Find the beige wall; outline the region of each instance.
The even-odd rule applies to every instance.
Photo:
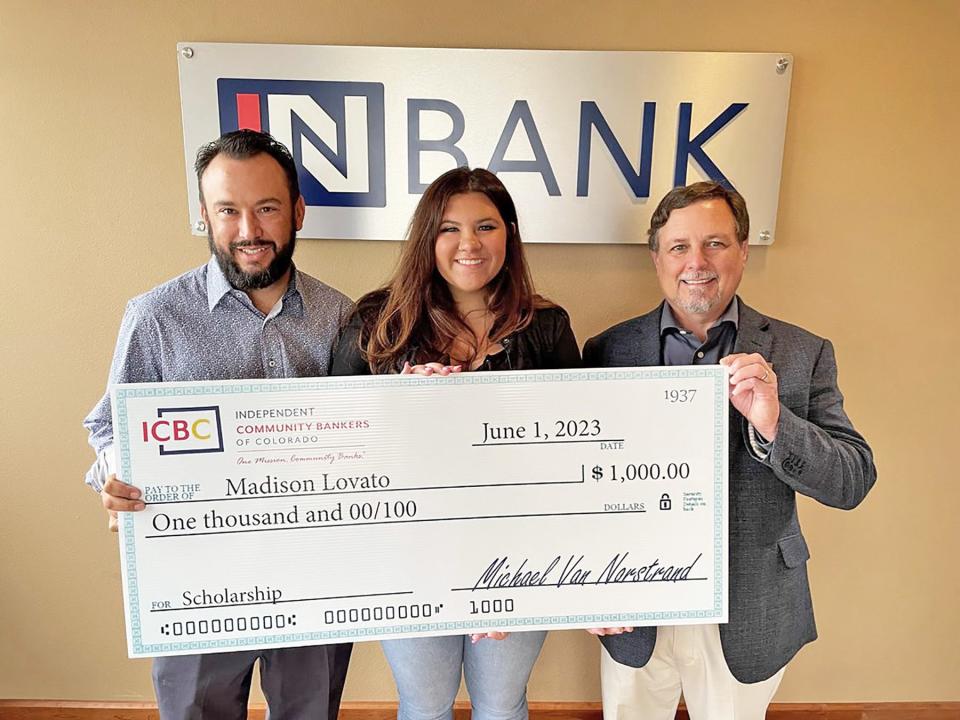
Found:
[[[125,299],[204,261],[204,242],[188,234],[175,42],[202,41],[517,48],[743,51],[787,51],[796,55],[776,244],[754,251],[741,290],[750,304],[834,339],[849,413],[875,448],[881,480],[864,505],[851,514],[801,502],[821,638],[793,661],[777,698],[782,701],[960,699],[960,631],[957,518],[960,495],[953,456],[958,402],[957,201],[944,189],[958,173],[960,1],[954,0],[779,2],[538,2],[523,0],[475,2],[272,2],[0,0],[0,236],[7,269],[3,282],[0,510],[0,698],[150,699],[148,662],[125,659],[116,537],[107,533],[97,498],[81,484],[92,455],[79,422],[101,393]],[[645,247],[531,246],[529,252],[539,287],[570,310],[580,340],[653,305],[658,295]],[[533,700],[597,700],[597,644],[582,632],[552,634],[530,685]],[[308,241],[297,248],[299,265],[355,296],[383,280],[396,254],[394,243]],[[390,677],[376,645],[362,645],[350,672],[349,700],[392,698]]]

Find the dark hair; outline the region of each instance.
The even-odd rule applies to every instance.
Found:
[[[648,234],[650,251],[657,252],[659,245],[658,232],[667,222],[672,211],[684,208],[696,203],[717,198],[723,199],[731,210],[735,224],[737,240],[740,244],[746,242],[749,234],[749,217],[745,201],[737,191],[715,182],[700,182],[684,186],[676,187],[665,195],[656,208],[651,218]]]
[[[266,154],[273,158],[282,168],[286,176],[291,204],[295,203],[300,195],[299,181],[295,162],[287,148],[267,133],[245,129],[222,134],[218,139],[200,147],[197,153],[195,165],[201,201],[203,203],[203,196],[201,180],[204,172],[215,157],[222,153],[233,159],[248,159],[260,154]]]
[[[454,195],[473,192],[482,193],[494,204],[505,224],[506,246],[503,266],[487,286],[487,307],[494,319],[488,338],[493,344],[529,325],[535,308],[551,306],[549,302],[536,295],[522,246],[516,209],[511,196],[497,176],[485,169],[461,167],[442,174],[426,189],[415,210],[397,266],[387,285],[361,298],[357,305],[363,322],[360,343],[372,372],[394,372],[405,358],[424,363],[448,357],[454,341],[466,335],[472,347],[473,357],[457,359],[475,361],[479,348],[468,326],[458,312],[448,286],[436,268],[435,245],[447,204]]]

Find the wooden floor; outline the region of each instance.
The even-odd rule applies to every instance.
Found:
[[[960,702],[912,702],[908,703],[829,703],[821,704],[799,703],[782,703],[771,705],[767,714],[768,720],[960,720]],[[161,720],[154,703],[106,703],[71,701],[0,700],[0,720]],[[530,703],[530,720],[603,720],[599,703]],[[396,704],[383,702],[353,702],[343,704],[339,720],[394,720],[396,716]],[[454,720],[469,720],[469,707],[464,703],[457,703]],[[249,720],[264,720],[265,708],[255,706],[250,709]],[[687,713],[681,707],[676,716],[677,720],[689,720]]]

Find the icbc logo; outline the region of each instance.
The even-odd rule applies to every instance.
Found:
[[[180,408],[157,408],[158,419],[153,421],[142,421],[141,426],[142,441],[146,443],[158,443],[159,455],[223,452],[223,439],[218,406]]]

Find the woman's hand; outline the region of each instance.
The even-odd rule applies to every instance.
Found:
[[[406,360],[400,374],[405,375],[417,374],[426,376],[437,375],[446,376],[461,372],[462,365],[451,366],[442,364],[438,362],[434,362],[423,364],[412,365]]]
[[[509,634],[508,632],[494,631],[489,631],[482,633],[474,633],[470,635],[472,644],[475,644],[484,639],[502,640],[506,639]]]
[[[635,629],[632,627],[608,627],[604,628],[591,628],[587,629],[587,632],[593,635],[599,636],[618,635],[631,632]]]

